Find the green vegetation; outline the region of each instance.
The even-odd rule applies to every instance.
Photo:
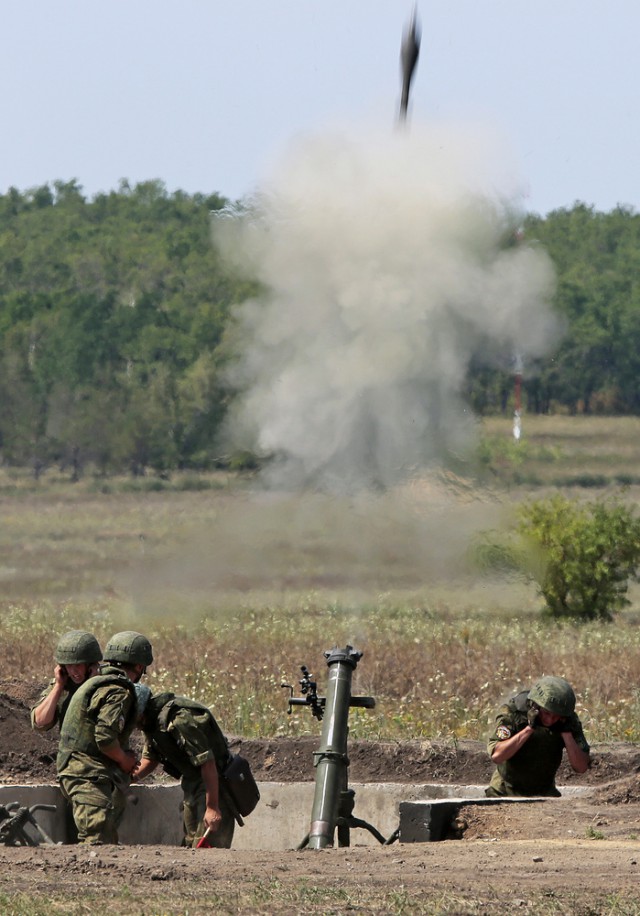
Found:
[[[558,312],[567,323],[567,332],[555,353],[545,361],[537,378],[526,385],[529,410],[546,412],[557,403],[572,412],[637,414],[640,403],[636,381],[640,367],[637,335],[640,330],[640,294],[636,280],[640,255],[640,215],[627,208],[618,208],[610,213],[599,213],[581,203],[572,208],[554,211],[545,218],[531,217],[527,219],[525,233],[528,240],[541,243],[551,255],[558,273],[558,288],[555,300]]]
[[[529,502],[519,508],[520,519],[519,532],[528,547],[525,564],[538,584],[546,603],[546,611],[551,617],[611,621],[615,613],[630,603],[627,597],[629,581],[636,578],[640,557],[640,520],[634,517],[632,509],[620,504],[599,501],[581,504],[558,495],[544,500]]]
[[[255,284],[224,272],[211,240],[211,213],[221,212],[228,202],[218,194],[168,193],[161,182],[122,183],[118,189],[86,200],[78,183],[57,181],[25,192],[12,189],[0,197],[0,442],[3,464],[30,467],[36,477],[56,464],[74,481],[89,467],[104,475],[126,472],[139,476],[150,470],[161,476],[176,469],[250,468],[256,464],[252,454],[222,455],[217,440],[230,396],[222,373],[230,358],[231,307],[256,294]],[[566,331],[554,353],[524,369],[523,406],[528,413],[562,412],[591,414],[640,413],[636,381],[640,368],[640,306],[637,277],[640,254],[640,215],[622,208],[604,215],[580,204],[542,217],[529,216],[524,224],[524,243],[545,246],[556,266],[559,279],[555,305]],[[551,466],[560,457],[544,445],[523,444],[520,450],[487,440],[479,456],[481,465],[520,484],[543,482],[526,465]],[[481,415],[513,413],[513,373],[474,363],[466,384],[470,404]],[[575,468],[564,478],[567,485],[600,486],[604,479]],[[627,481],[637,481],[638,473],[631,469]]]
[[[160,472],[167,468],[211,465],[213,438],[223,412],[225,396],[219,375],[225,358],[222,339],[231,304],[248,296],[251,287],[223,275],[211,239],[211,212],[221,210],[227,202],[218,195],[168,194],[160,181],[148,181],[132,187],[122,181],[119,190],[85,200],[76,182],[48,184],[23,194],[13,189],[0,198],[0,401],[3,405],[0,438],[5,463],[31,465],[37,475],[53,461],[64,464],[74,480],[88,461],[104,473],[121,468],[140,475],[149,466]]]

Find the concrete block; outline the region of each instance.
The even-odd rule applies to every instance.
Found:
[[[452,818],[463,803],[505,803],[499,799],[485,799],[483,786],[456,786],[433,784],[410,785],[393,783],[353,783],[349,785],[355,792],[354,817],[370,824],[387,839],[399,828],[401,842],[427,842],[442,839]],[[236,827],[233,848],[251,850],[292,850],[299,845],[309,830],[315,787],[314,782],[294,783],[260,783],[261,800],[242,828]],[[130,792],[134,801],[128,803],[120,830],[120,843],[128,844],[180,845],[182,837],[182,792],[178,783],[132,786]],[[70,842],[72,835],[66,827],[70,809],[56,785],[11,786],[0,786],[0,805],[16,801],[28,807],[38,803],[56,805],[56,812],[38,812],[35,817],[55,842]],[[353,828],[350,837],[351,846],[379,846],[377,839],[365,828]],[[562,790],[567,795],[587,791],[584,787],[576,787],[576,791]],[[521,803],[529,799],[511,799],[505,801]]]
[[[182,837],[182,815],[181,811],[182,793],[179,785],[160,785],[156,786],[131,786],[132,801],[128,802],[119,833],[121,844],[137,844],[179,845]],[[5,806],[17,800],[21,806],[31,807],[36,804],[56,805],[56,812],[36,811],[34,815],[37,821],[55,842],[66,843],[72,841],[72,834],[69,828],[71,819],[70,808],[59,787],[50,785],[9,786],[1,785],[0,790],[0,804]],[[37,838],[37,832],[30,826],[27,832]]]
[[[296,848],[309,831],[315,787],[314,782],[300,783],[270,783],[260,783],[261,799],[256,809],[247,819],[244,827],[235,831],[233,847],[240,849],[263,849],[284,850]],[[438,797],[460,796],[462,787],[466,796],[479,796],[484,794],[484,786],[412,785],[393,783],[350,783],[350,788],[355,791],[354,817],[367,822],[387,839],[399,828],[399,806],[402,801],[422,799],[429,796]],[[378,840],[365,828],[351,829],[350,842],[352,846],[379,846]]]
[[[436,842],[446,839],[449,827],[463,805],[485,805],[525,804],[548,801],[544,798],[524,798],[520,797],[498,798],[476,797],[453,797],[446,799],[437,799],[429,798],[416,801],[401,802],[399,806],[399,839],[402,843],[425,842]]]
[[[51,838],[54,842],[63,843],[67,841],[67,830],[63,810],[63,798],[58,786],[46,785],[30,785],[26,786],[0,786],[0,805],[6,806],[18,801],[20,806],[29,808],[37,804],[56,805],[56,811],[36,811],[34,815],[35,819]],[[25,827],[28,835],[38,839],[38,833],[30,826]]]
[[[183,837],[183,825],[182,806],[183,794],[179,784],[173,785],[131,785],[130,796],[119,831],[120,844],[129,845],[144,844],[157,845],[180,845]]]

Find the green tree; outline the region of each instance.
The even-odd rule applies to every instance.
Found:
[[[639,313],[640,306],[637,279],[640,262],[640,215],[630,209],[620,207],[609,213],[601,213],[578,202],[571,210],[556,210],[543,219],[531,217],[526,220],[526,236],[528,240],[542,244],[551,256],[558,272],[558,285],[555,300],[556,308],[565,325],[565,332],[555,351],[542,361],[537,376],[527,381],[525,389],[530,409],[546,411],[560,405],[568,407],[571,412],[639,412],[637,384]]]
[[[123,180],[118,190],[87,200],[76,181],[56,182],[22,193],[13,188],[0,197],[0,391],[3,407],[0,417],[0,440],[5,462],[73,461],[75,467],[94,460],[103,472],[132,468],[137,474],[147,467],[165,469],[208,460],[224,410],[223,392],[212,381],[231,305],[242,297],[244,286],[224,274],[211,241],[210,212],[227,204],[221,195],[169,194],[160,180],[131,185]]]

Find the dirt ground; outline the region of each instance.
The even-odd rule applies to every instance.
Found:
[[[588,786],[589,794],[517,805],[468,806],[461,808],[450,840],[428,844],[397,844],[378,848],[353,847],[299,852],[192,850],[170,847],[0,847],[0,912],[9,914],[80,913],[200,914],[214,910],[223,913],[469,913],[640,914],[640,747],[618,743],[593,748],[593,767],[580,778],[563,767],[558,783]],[[480,784],[488,782],[492,769],[481,743],[407,742],[400,744],[353,741],[350,745],[350,781],[429,782]],[[57,734],[37,734],[29,728],[28,709],[34,694],[34,686],[0,679],[0,782],[7,784],[54,782]],[[312,754],[318,740],[233,740],[251,762],[258,781],[313,780]]]

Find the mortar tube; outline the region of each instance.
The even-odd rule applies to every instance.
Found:
[[[320,749],[314,756],[316,771],[315,789],[308,843],[308,848],[319,849],[332,845],[341,795],[348,787],[347,773],[348,763],[347,751],[348,719],[350,703],[352,674],[362,653],[348,646],[344,649],[335,648],[326,653],[329,672]]]

